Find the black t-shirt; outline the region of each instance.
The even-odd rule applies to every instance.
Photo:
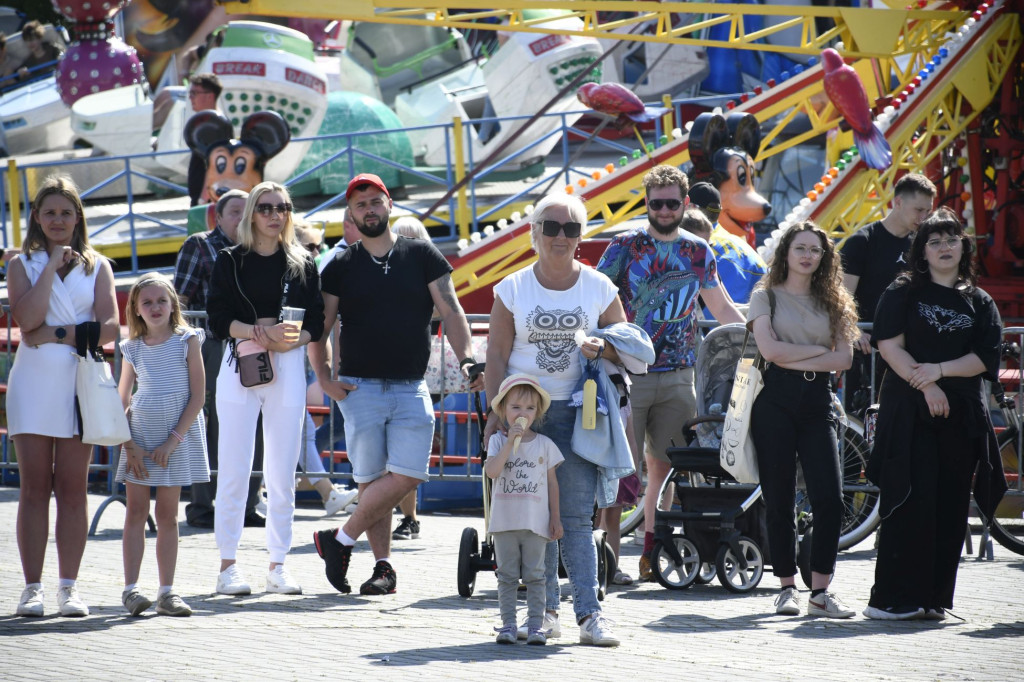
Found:
[[[860,277],[854,296],[857,303],[860,321],[872,321],[881,295],[894,280],[899,273],[910,268],[905,258],[911,244],[912,234],[901,238],[893,235],[885,228],[881,221],[877,221],[853,233],[844,243],[840,253],[845,273]]]
[[[282,248],[268,256],[261,255],[254,251],[249,251],[239,271],[239,278],[242,290],[255,307],[258,318],[278,318],[281,308],[283,280],[286,269],[286,260]]]
[[[884,292],[878,306],[874,322],[874,340],[890,339],[903,334],[905,350],[919,363],[936,363],[954,360],[972,352],[980,358],[984,365],[988,379],[996,379],[1000,359],[1001,321],[996,305],[988,294],[979,288],[968,296],[958,290],[930,282],[912,290],[908,285],[896,283]]]
[[[342,328],[341,341],[341,375],[365,378],[400,379],[422,379],[425,375],[430,353],[429,324],[433,308],[433,301],[427,285],[450,272],[452,267],[432,243],[399,236],[384,266],[375,262],[360,241],[352,245],[329,263],[322,273],[322,291],[338,297]]]

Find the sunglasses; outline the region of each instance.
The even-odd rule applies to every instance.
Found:
[[[581,223],[575,222],[568,222],[562,223],[552,220],[545,220],[541,223],[542,229],[542,235],[549,237],[557,237],[559,232],[563,232],[566,238],[578,238],[581,233],[582,227]]]
[[[678,210],[682,205],[682,201],[677,199],[650,199],[646,202],[649,209],[655,211],[660,211],[663,207],[667,207],[669,210],[674,211]]]
[[[319,254],[322,246],[318,243],[306,243],[300,245],[310,252],[314,254]]]
[[[255,210],[259,215],[270,217],[274,212],[279,213],[282,215],[286,215],[292,212],[294,206],[290,203],[280,203],[275,205],[268,203],[260,203],[255,206]]]

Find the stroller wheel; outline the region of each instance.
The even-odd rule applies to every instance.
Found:
[[[713,581],[716,576],[716,568],[714,564],[710,562],[702,562],[697,578],[695,580],[695,584],[707,584]]]
[[[716,570],[719,580],[726,589],[735,593],[746,593],[757,587],[763,575],[764,569],[764,561],[762,553],[758,545],[752,540],[744,535],[736,539],[743,557],[735,556],[729,544],[721,544],[716,559]]]
[[[697,579],[700,574],[702,564],[697,547],[687,538],[681,535],[674,535],[672,539],[674,547],[683,561],[677,565],[663,544],[656,544],[651,561],[652,568],[657,582],[667,589],[681,590],[690,587]]]
[[[809,527],[804,533],[799,542],[798,547],[797,563],[802,580],[808,588],[812,588],[812,582],[810,561],[813,538],[813,528]]]
[[[475,563],[479,556],[479,549],[477,529],[466,527],[463,532],[460,545],[457,573],[458,591],[460,596],[468,598],[474,594],[477,569]]]

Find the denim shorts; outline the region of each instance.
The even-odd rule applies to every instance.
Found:
[[[428,468],[434,429],[434,412],[425,380],[405,380],[371,379],[347,376],[340,376],[338,380],[358,386],[337,404],[343,413],[346,444],[354,480],[359,483],[368,483],[390,472],[425,481],[429,480]]]

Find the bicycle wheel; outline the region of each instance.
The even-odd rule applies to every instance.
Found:
[[[620,536],[624,537],[630,534],[643,524],[644,518],[644,496],[642,493],[635,506],[623,508],[622,515],[620,519]]]
[[[996,511],[990,529],[991,534],[1001,545],[1018,554],[1024,555],[1024,496],[1024,490],[1019,471],[1019,458],[1017,452],[1017,430],[1012,426],[999,433],[998,438],[1004,474],[1006,478],[1008,489]]]
[[[843,491],[844,509],[838,549],[844,550],[858,543],[874,531],[879,522],[880,494],[878,488],[868,481],[865,474],[869,452],[867,442],[852,422],[845,430],[840,455],[841,470],[843,477]]]

